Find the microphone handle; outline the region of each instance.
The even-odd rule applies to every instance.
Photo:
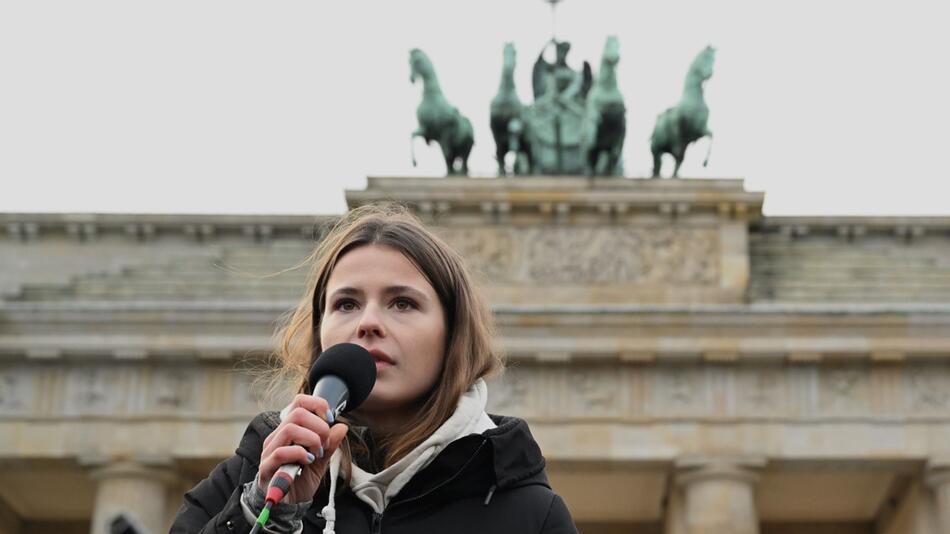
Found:
[[[334,424],[340,413],[345,410],[349,394],[346,384],[338,377],[334,375],[326,375],[317,380],[312,394],[326,400],[330,408],[324,418],[330,425]],[[303,467],[299,464],[283,464],[277,471],[272,479],[271,486],[276,478],[282,473],[289,486],[302,473]]]
[[[341,379],[335,375],[325,375],[318,379],[313,391],[313,396],[320,397],[326,400],[329,406],[329,411],[324,417],[328,424],[332,425],[342,412],[346,410],[347,404],[349,397],[349,390],[346,383]]]

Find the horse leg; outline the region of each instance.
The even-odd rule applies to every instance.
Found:
[[[709,144],[707,149],[707,153],[702,166],[706,167],[711,153],[712,144],[713,140],[713,135],[710,130],[706,129],[703,135],[709,137]]]
[[[662,161],[662,152],[657,150],[652,150],[653,160],[653,169],[651,178],[660,178],[660,174]]]
[[[469,137],[464,140],[462,145],[457,147],[457,151],[455,157],[461,160],[461,167],[460,174],[467,176],[469,171],[467,162],[474,143],[473,137]]]
[[[598,171],[597,166],[598,151],[595,146],[585,150],[584,157],[584,169],[585,175],[589,177],[596,175]]]
[[[440,146],[446,165],[446,171],[448,176],[458,174],[455,167],[455,161],[456,157],[448,139],[442,139],[440,142]]]
[[[505,165],[505,161],[504,161],[506,154],[510,147],[506,146],[508,143],[503,143],[498,140],[496,147],[496,159],[498,166],[498,176],[504,176],[508,174]]]
[[[675,160],[675,165],[673,174],[672,178],[680,178],[678,173],[681,165],[684,159],[685,153],[685,146],[680,147],[676,147],[672,152]]]
[[[414,147],[414,139],[417,137],[421,137],[426,140],[426,134],[424,130],[420,127],[411,133],[410,140],[410,147],[412,163],[413,167],[417,166],[417,161],[415,156]],[[426,142],[429,143],[429,141]]]
[[[606,152],[607,168],[605,175],[621,175],[622,171],[619,169],[620,155],[620,150],[616,147]]]

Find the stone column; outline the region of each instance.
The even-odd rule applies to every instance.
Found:
[[[676,460],[675,484],[683,499],[680,525],[685,534],[759,534],[759,520],[755,502],[755,486],[759,478],[758,470],[766,464],[764,458],[735,458],[694,457]]]
[[[950,532],[950,457],[933,459],[928,462],[925,480],[927,484],[933,492],[935,506],[936,508],[936,518],[940,528],[940,532]]]
[[[91,534],[108,534],[110,525],[113,519],[120,514],[124,514],[136,527],[150,534],[156,534],[167,532],[167,498],[169,487],[176,480],[173,471],[166,467],[154,467],[135,462],[114,462],[92,470],[91,475],[97,484]]]

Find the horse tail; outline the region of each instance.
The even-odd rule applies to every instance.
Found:
[[[713,137],[711,133],[710,132],[708,136],[710,140],[708,147],[707,148],[707,153],[702,166],[706,167],[708,163],[709,157],[710,159],[711,150],[713,142]]]

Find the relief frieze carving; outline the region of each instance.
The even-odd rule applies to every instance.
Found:
[[[471,269],[478,273],[495,282],[514,280],[516,267],[515,240],[512,229],[502,228],[474,228],[472,229],[439,229],[439,235],[454,247],[465,259]]]
[[[576,399],[570,405],[576,415],[582,415],[612,416],[621,414],[621,391],[620,374],[616,369],[604,368],[588,368],[569,373],[568,382],[571,386],[567,390],[576,394]]]
[[[29,382],[29,377],[12,369],[2,369],[0,372],[0,414],[11,414],[26,411],[30,394],[28,390]]]
[[[869,395],[870,379],[868,369],[855,366],[829,366],[821,369],[820,382],[820,405],[822,409],[831,412],[853,412],[869,408]]]
[[[938,366],[926,365],[912,368],[907,371],[905,387],[909,398],[908,408],[913,411],[921,410],[926,411],[941,411],[950,408],[950,373],[945,365]]]
[[[739,372],[738,389],[739,411],[759,413],[764,412],[773,412],[782,408],[784,403],[783,399],[785,386],[783,368],[776,366],[770,367],[744,369]]]
[[[660,413],[668,413],[683,414],[703,411],[705,394],[708,385],[702,368],[685,365],[658,366],[652,373],[654,406],[653,411]]]
[[[535,283],[553,283],[676,284],[680,283],[706,285],[717,283],[719,278],[718,233],[712,229],[630,228],[597,227],[593,228],[566,227],[537,229],[526,232],[525,243],[527,254],[527,273]]]
[[[66,406],[64,411],[68,413],[102,413],[117,412],[119,403],[118,373],[112,368],[84,366],[68,370],[66,378]]]
[[[784,420],[823,418],[888,418],[900,413],[910,416],[950,418],[950,363],[909,363],[900,370],[900,381],[887,383],[871,380],[873,364],[829,363],[815,365],[811,372],[796,374],[800,369],[781,364],[709,365],[683,361],[642,365],[573,363],[516,365],[489,383],[488,411],[529,418],[582,419],[595,417],[621,420],[701,418],[707,420],[744,418],[777,418]],[[18,416],[34,410],[34,392],[39,374],[64,377],[62,396],[36,416],[89,415],[161,414],[201,410],[205,401],[233,413],[254,413],[262,409],[262,384],[243,373],[217,369],[210,372],[228,373],[227,384],[218,388],[226,398],[208,401],[209,368],[161,366],[140,372],[131,366],[101,365],[0,368],[0,416]],[[893,409],[879,413],[880,406],[871,401],[882,395],[880,388],[895,388]],[[802,398],[814,398],[813,409],[802,409],[799,405]],[[263,406],[279,407],[282,403],[268,397]],[[631,408],[639,390],[645,397]]]
[[[455,228],[440,229],[439,234],[457,250],[474,270],[494,282],[542,284],[560,283],[575,284],[676,284],[717,285],[720,277],[719,238],[718,230],[713,228],[587,227],[545,227],[526,230],[478,227],[469,229]]]
[[[155,406],[162,410],[180,410],[193,408],[195,404],[196,374],[199,370],[169,369],[156,370],[152,378],[153,400]]]
[[[502,376],[489,382],[489,391],[488,408],[491,413],[506,414],[525,416],[530,412],[529,400],[530,384],[536,373],[526,372],[517,368],[508,368]]]

